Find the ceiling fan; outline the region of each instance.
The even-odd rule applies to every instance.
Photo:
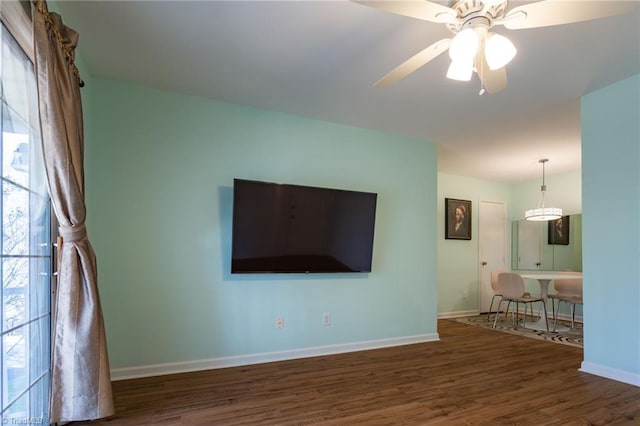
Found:
[[[510,30],[534,28],[580,22],[624,13],[633,9],[635,2],[584,1],[566,0],[543,0],[508,9],[508,0],[451,0],[448,7],[428,0],[402,0],[388,1],[366,0],[353,0],[357,3],[396,14],[446,25],[455,36],[437,41],[404,62],[376,82],[373,86],[381,88],[386,87],[412,73],[447,50],[451,59],[451,63],[447,72],[447,78],[469,82],[474,72],[478,74],[482,87],[479,93],[495,93],[507,87],[506,65],[515,57],[517,50],[508,38],[491,30],[496,26],[501,25]]]

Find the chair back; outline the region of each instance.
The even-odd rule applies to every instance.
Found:
[[[503,272],[498,275],[498,291],[502,294],[504,298],[519,298],[523,296],[525,292],[525,286],[523,278],[519,275],[514,273],[507,272]]]
[[[496,270],[491,271],[491,285],[492,289],[495,293],[499,292],[497,283],[498,281],[498,276],[501,272],[502,273],[507,271],[500,269]]]
[[[553,282],[554,287],[558,295],[561,295],[567,297],[582,297],[582,286],[583,282],[582,278],[573,278],[571,279],[555,279]],[[566,273],[577,274],[574,272],[568,272]]]

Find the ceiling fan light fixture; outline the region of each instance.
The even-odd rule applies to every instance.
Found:
[[[529,29],[569,24],[588,21],[632,12],[637,5],[635,1],[565,1],[555,0],[527,1],[526,4],[510,7],[509,0],[449,0],[393,1],[351,0],[357,3],[401,16],[443,24],[455,35],[451,38],[443,39],[432,44],[403,62],[374,84],[375,87],[383,88],[407,76],[434,59],[448,48],[451,60],[456,62],[473,60],[477,68],[482,87],[489,93],[495,93],[507,87],[506,65],[513,59],[517,52],[514,44],[505,37],[489,33],[489,30],[499,25],[508,30]],[[449,72],[449,78],[454,78],[454,70],[461,68],[454,64]]]
[[[449,55],[453,62],[459,62],[473,60],[478,50],[480,42],[480,38],[473,28],[468,28],[461,31],[454,36],[449,47]]]
[[[464,81],[470,81],[473,74],[473,60],[467,60],[457,61],[453,60],[450,65],[447,72],[446,77],[453,80]]]
[[[542,163],[543,169],[542,177],[541,194],[540,202],[536,208],[527,210],[525,212],[525,219],[529,221],[550,221],[558,219],[562,217],[563,213],[561,208],[545,207],[544,204],[544,198],[546,190],[545,179],[545,164],[549,159],[540,159],[539,162]]]
[[[487,64],[491,70],[496,70],[505,66],[515,57],[517,50],[511,41],[506,37],[496,33],[490,33],[485,41],[485,56]]]

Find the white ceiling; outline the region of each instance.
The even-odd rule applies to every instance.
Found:
[[[580,96],[640,72],[640,6],[636,0],[633,13],[581,23],[526,30],[508,30],[500,26],[495,30],[511,38],[519,53],[507,68],[509,87],[498,94],[478,96],[480,85],[476,77],[470,83],[447,80],[448,55],[444,54],[385,90],[371,85],[400,63],[437,40],[452,36],[444,25],[398,16],[345,0],[295,1],[235,1],[58,1],[65,23],[80,32],[79,51],[92,76],[120,80],[172,91],[414,137],[439,144],[439,171],[507,182],[539,177],[542,171],[537,159],[550,158],[545,171],[550,175],[580,168]]]

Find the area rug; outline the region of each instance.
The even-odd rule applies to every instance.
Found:
[[[551,332],[528,329],[523,329],[519,326],[516,328],[512,322],[510,314],[506,320],[501,313],[495,329],[493,327],[493,313],[491,316],[491,321],[489,321],[486,314],[481,315],[453,318],[449,319],[454,321],[493,330],[522,336],[582,348],[583,346],[583,334],[582,323],[576,322],[574,330],[570,328],[571,324],[570,321],[559,320],[557,325],[562,325],[570,329],[564,332]],[[553,321],[549,319],[549,326],[553,328]]]

